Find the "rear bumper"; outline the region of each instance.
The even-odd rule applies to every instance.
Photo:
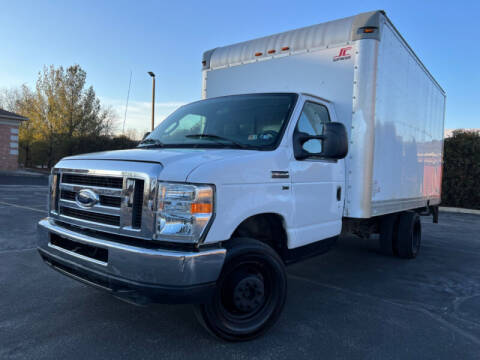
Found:
[[[137,303],[157,302],[162,303],[200,303],[208,301],[215,288],[215,284],[221,271],[226,253],[226,249],[211,249],[202,251],[190,252],[151,248],[146,248],[114,242],[110,239],[95,235],[95,237],[59,226],[48,218],[40,221],[38,225],[38,249],[44,261],[53,268],[68,276],[98,288],[109,291],[115,296]],[[62,248],[57,242],[51,243],[52,236],[69,241],[89,249],[100,249],[109,256],[99,259],[82,253],[71,247]]]

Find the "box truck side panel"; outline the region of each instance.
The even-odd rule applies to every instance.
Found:
[[[344,217],[361,218],[367,218],[371,216],[371,204],[374,142],[375,95],[376,85],[376,73],[378,53],[378,41],[371,39],[355,41],[356,54],[354,67],[353,92],[352,102],[351,125],[349,141],[349,149],[346,159],[346,191],[344,211]]]
[[[334,103],[337,116],[339,121],[344,123],[346,127],[350,129],[352,107],[353,77],[355,48],[354,44],[342,45],[318,50],[306,51],[290,55],[271,58],[239,65],[228,66],[210,70],[204,74],[205,84],[205,98],[246,93],[287,92],[294,92],[305,93],[324,98]],[[339,61],[334,61],[342,49],[348,48],[349,57]]]
[[[386,19],[382,27],[378,53],[378,61],[376,78],[375,113],[375,131],[372,188],[371,196],[372,204],[372,216],[425,206],[428,200],[433,205],[440,203],[445,95],[443,91],[423,66],[390,23]]]

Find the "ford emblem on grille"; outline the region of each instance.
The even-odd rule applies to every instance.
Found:
[[[79,206],[84,207],[91,207],[95,205],[99,200],[99,198],[97,194],[93,191],[89,189],[81,189],[76,195],[76,202]]]

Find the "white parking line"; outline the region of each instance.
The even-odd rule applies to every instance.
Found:
[[[34,208],[26,206],[19,205],[5,202],[1,201],[0,200],[0,205],[5,205],[20,208],[26,209],[38,212],[45,213],[47,212],[45,210],[41,210]]]

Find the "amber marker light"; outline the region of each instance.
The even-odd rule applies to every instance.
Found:
[[[282,47],[281,50],[283,51],[287,51],[291,48],[288,46],[284,46],[286,47]]]
[[[277,51],[273,49],[272,50],[268,50],[268,54],[273,54]]]
[[[377,29],[373,27],[365,27],[367,28],[363,28],[363,32],[366,33],[372,33]]]
[[[256,51],[255,56],[260,56],[264,54],[261,52],[257,52]]]
[[[192,203],[191,206],[191,212],[192,214],[203,213],[211,213],[212,211],[212,204],[210,203]]]

